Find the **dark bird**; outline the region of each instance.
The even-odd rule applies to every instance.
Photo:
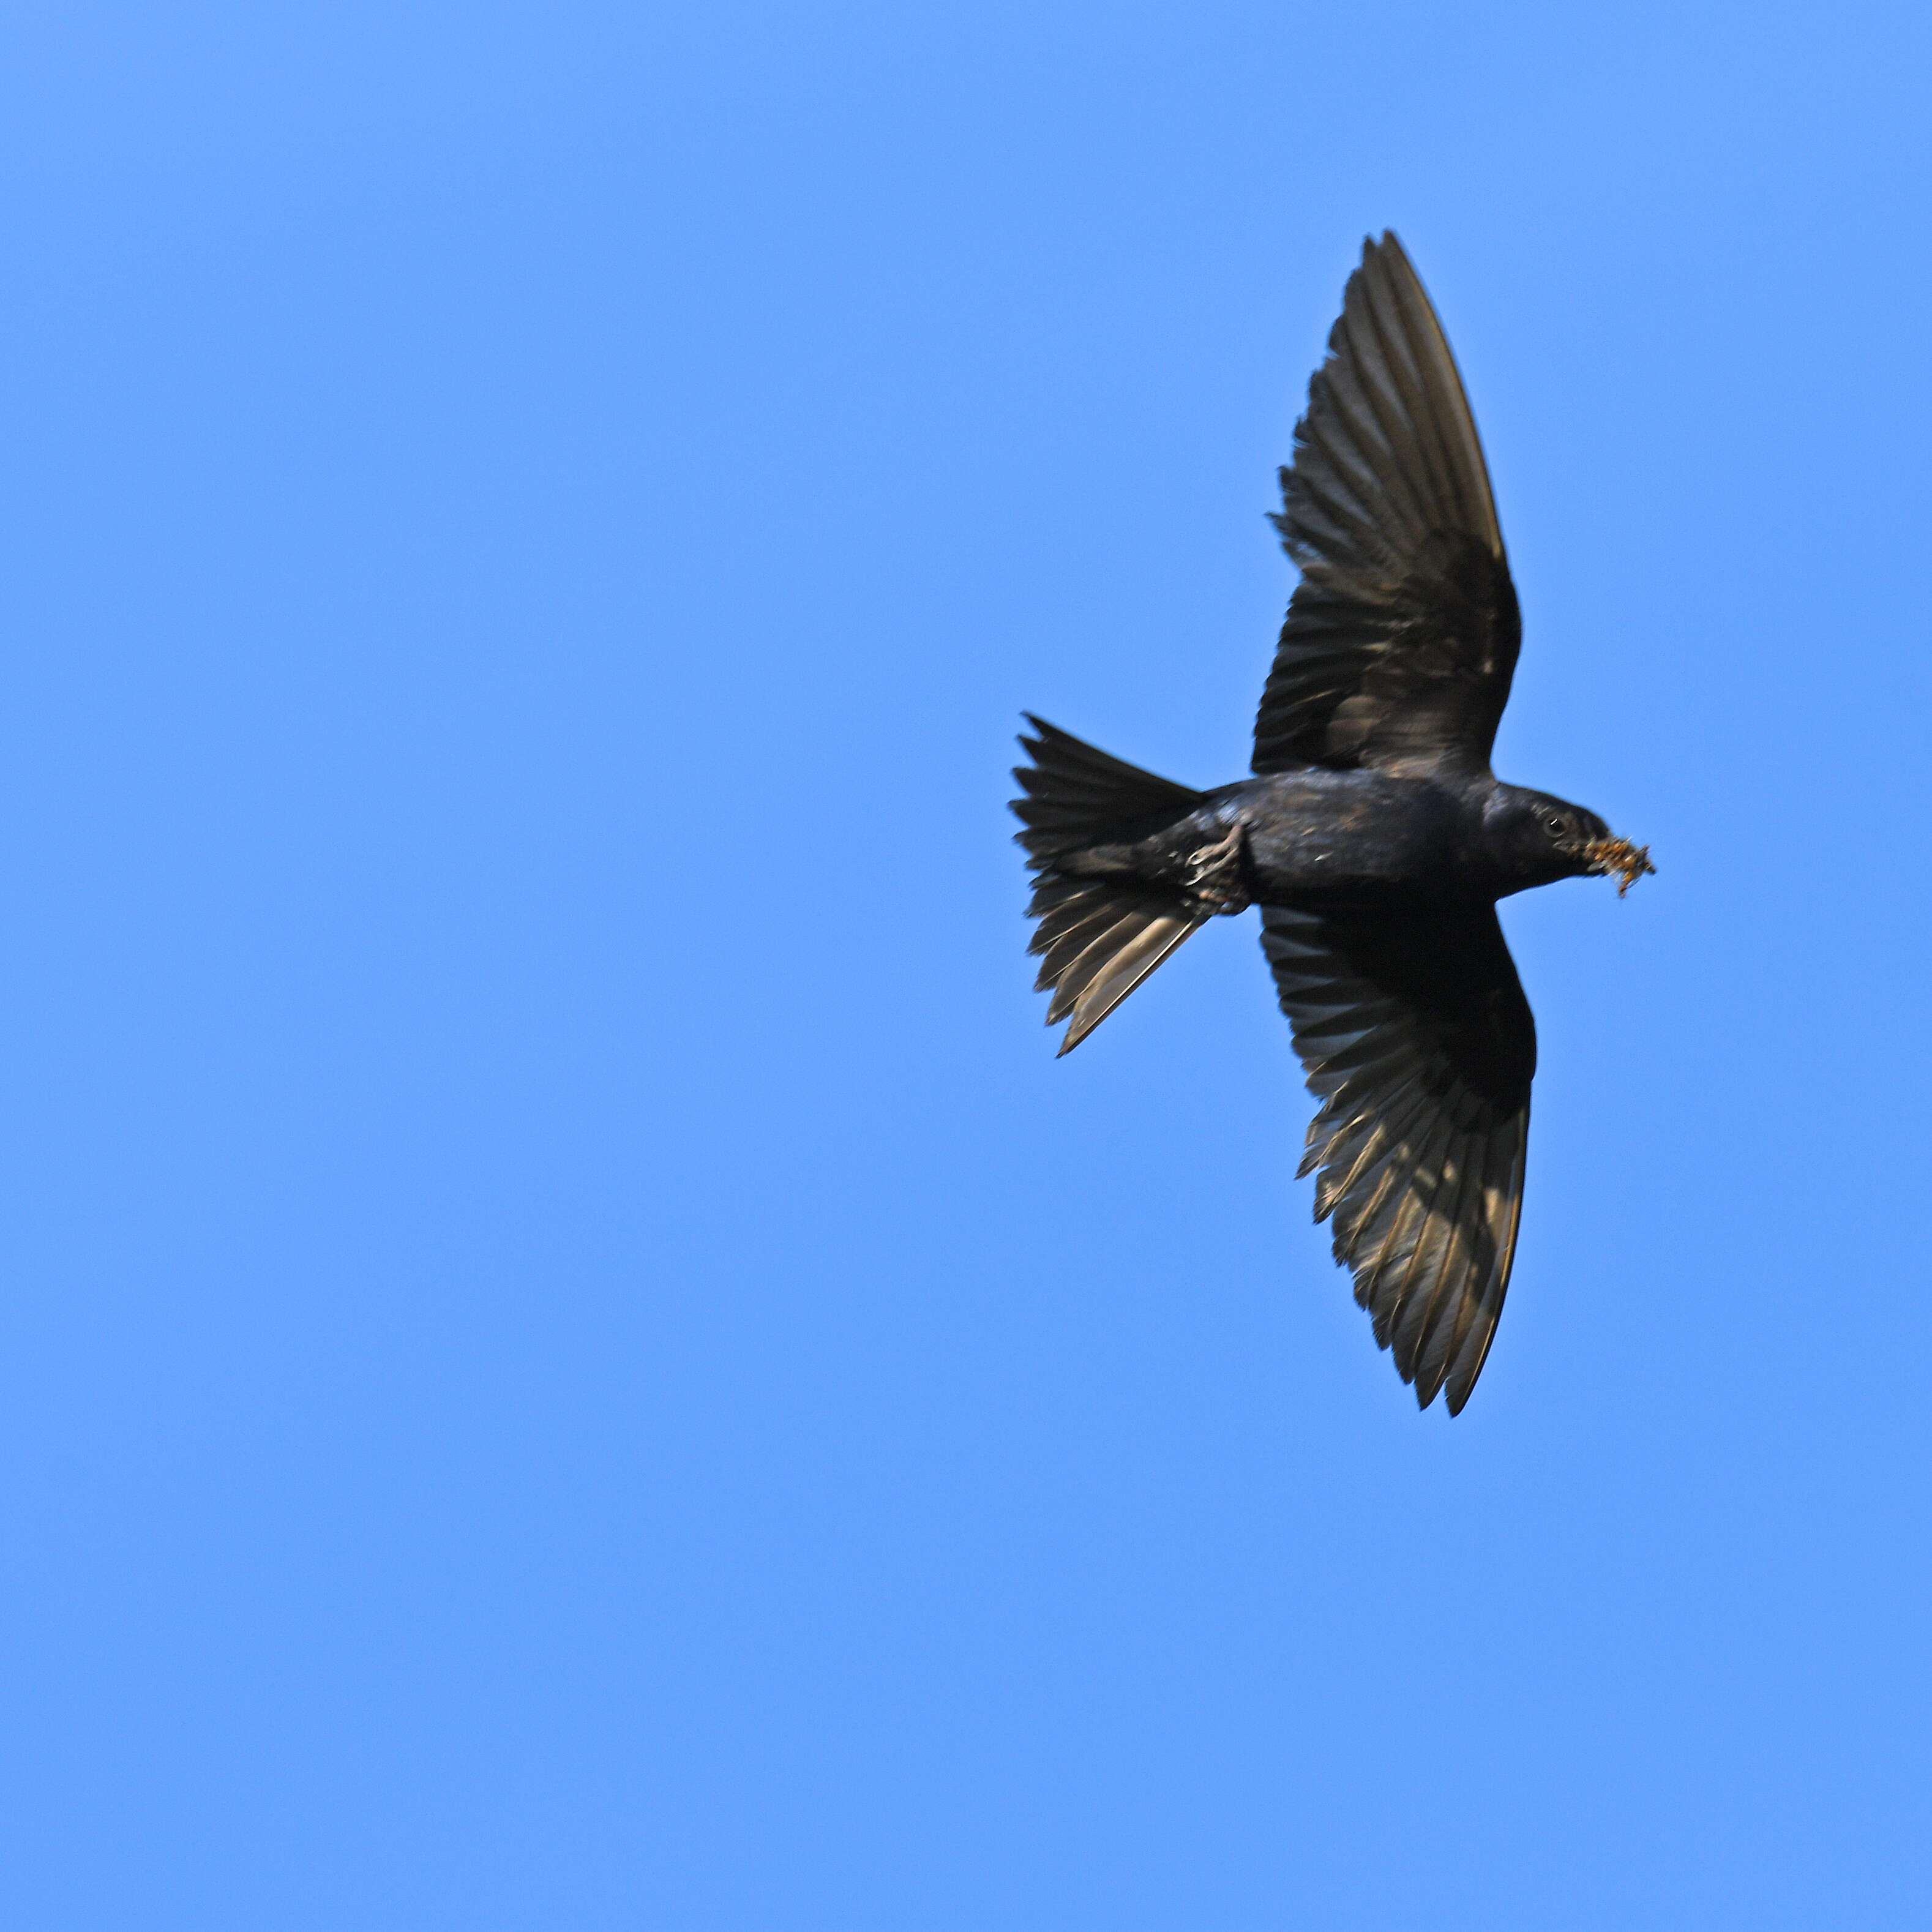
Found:
[[[1616,875],[1622,892],[1651,867],[1647,856],[1580,806],[1497,780],[1489,761],[1520,650],[1520,613],[1478,432],[1441,323],[1398,240],[1366,242],[1280,477],[1284,507],[1272,520],[1300,573],[1258,713],[1251,778],[1200,793],[1126,764],[1030,716],[1016,811],[1035,884],[1029,911],[1050,1024],[1070,1020],[1060,1052],[1069,1052],[1210,917],[1260,907],[1263,945],[1318,1109],[1300,1172],[1319,1172],[1314,1204],[1382,1346],[1425,1408],[1444,1388],[1452,1415],[1466,1405],[1490,1348],[1510,1274],[1521,1206],[1536,1041],[1533,1019],[1496,914],[1501,898],[1573,875]]]

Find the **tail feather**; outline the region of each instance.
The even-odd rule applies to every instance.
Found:
[[[1037,737],[1022,736],[1018,741],[1034,761],[1012,773],[1028,796],[1012,802],[1012,808],[1027,829],[1017,838],[1036,862],[1114,836],[1138,821],[1184,814],[1198,805],[1202,794],[1107,754],[1030,714],[1025,714]]]
[[[1206,920],[1208,915],[1130,880],[1072,875],[1058,869],[1055,862],[1094,844],[1130,840],[1196,808],[1201,794],[1118,760],[1028,713],[1036,736],[1020,739],[1034,761],[1013,774],[1026,794],[1012,806],[1026,829],[1017,836],[1037,877],[1028,915],[1039,922],[1028,950],[1043,957],[1036,990],[1052,992],[1047,1024],[1071,1018],[1059,1052],[1070,1052]]]
[[[1040,992],[1059,985],[1064,976],[1093,944],[1111,929],[1120,917],[1120,902],[1117,897],[1105,894],[1086,894],[1064,910],[1042,920],[1029,950],[1041,955],[1041,965],[1034,990]],[[1060,930],[1051,929],[1051,920],[1070,914],[1072,921]]]

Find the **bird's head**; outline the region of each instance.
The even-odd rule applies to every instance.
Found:
[[[1492,854],[1500,860],[1510,892],[1577,875],[1618,877],[1620,898],[1639,876],[1655,872],[1646,848],[1612,836],[1605,822],[1594,812],[1549,794],[1510,787],[1501,788],[1486,818]]]

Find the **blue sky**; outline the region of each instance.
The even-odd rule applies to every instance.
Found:
[[[1904,6],[708,5],[20,7],[0,28],[0,584],[8,644],[0,829],[7,909],[0,1238],[0,1837],[10,1924],[27,1928],[1896,1928],[1932,1914],[1927,967],[1932,466],[1932,22]],[[1302,395],[1364,232],[1396,227],[1442,310],[1486,437],[1528,627],[1498,769],[1589,804],[1658,860],[1630,898],[1577,881],[1504,908],[1543,1042],[1521,1252],[1500,1337],[1468,1412],[1418,1415],[1332,1266],[1294,1170],[1309,1109],[1250,918],[1210,928],[1064,1063],[1032,994],[1006,777],[1022,706],[1185,782],[1236,777],[1291,575],[1263,519]]]

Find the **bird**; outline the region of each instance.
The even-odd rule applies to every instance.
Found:
[[[1509,1284],[1520,1225],[1537,1043],[1534,1020],[1496,914],[1502,898],[1572,876],[1614,876],[1622,895],[1654,864],[1591,810],[1495,777],[1490,755],[1520,652],[1521,618],[1484,452],[1460,376],[1437,314],[1400,240],[1390,230],[1365,241],[1280,476],[1283,507],[1270,518],[1298,574],[1256,718],[1250,778],[1198,792],[1116,758],[1028,712],[1014,811],[1032,880],[1030,947],[1064,1055],[1210,920],[1259,908],[1262,947],[1316,1107],[1298,1178],[1316,1174],[1314,1208],[1384,1348],[1424,1410],[1444,1391],[1450,1415],[1461,1413],[1486,1361]]]

